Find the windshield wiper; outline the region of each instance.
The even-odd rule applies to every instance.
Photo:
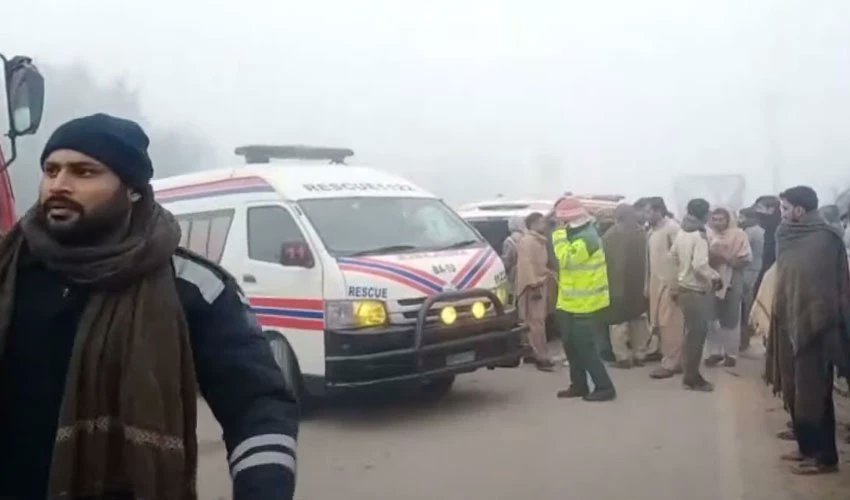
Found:
[[[385,253],[401,251],[408,251],[420,248],[414,245],[406,244],[398,244],[396,245],[389,245],[366,250],[358,251],[346,255],[349,257],[364,256],[369,255]]]
[[[440,250],[446,250],[457,249],[467,247],[471,245],[479,243],[479,240],[464,240],[459,242],[440,248]]]

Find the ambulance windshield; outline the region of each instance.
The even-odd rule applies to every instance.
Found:
[[[423,198],[371,197],[342,198],[303,200],[299,204],[322,239],[327,250],[334,256],[372,255],[418,251],[431,251],[469,246],[481,243],[481,239],[474,230],[440,200]]]

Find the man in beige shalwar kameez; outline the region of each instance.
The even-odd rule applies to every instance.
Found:
[[[546,221],[543,215],[535,212],[526,217],[527,230],[519,240],[517,247],[516,286],[517,301],[520,317],[529,327],[528,339],[533,352],[537,368],[543,371],[553,371],[554,365],[547,351],[545,324],[549,306],[549,290],[553,282],[553,275],[547,266],[548,256],[546,229]]]
[[[670,378],[682,371],[681,361],[684,338],[684,316],[672,297],[671,291],[676,285],[676,267],[670,255],[670,249],[680,227],[671,217],[662,198],[652,198],[647,201],[647,215],[650,225],[648,239],[649,273],[648,285],[649,315],[653,333],[660,336],[662,359],[660,367],[652,371],[650,376],[657,379]]]

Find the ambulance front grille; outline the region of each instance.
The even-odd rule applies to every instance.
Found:
[[[392,324],[408,324],[416,322],[421,307],[426,299],[422,297],[417,298],[405,299],[396,300],[396,310],[390,312],[390,319]],[[473,298],[450,302],[441,302],[435,303],[427,313],[426,320],[429,323],[434,322],[439,320],[439,315],[442,308],[451,305],[455,307],[457,311],[459,319],[470,316],[472,304],[478,301],[482,301],[489,313],[493,307],[491,301]]]

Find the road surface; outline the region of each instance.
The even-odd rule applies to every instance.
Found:
[[[712,395],[682,390],[679,380],[651,381],[648,376],[649,367],[625,371],[611,370],[620,396],[613,404],[555,399],[555,392],[567,384],[566,369],[549,375],[527,367],[470,374],[459,378],[451,395],[438,404],[417,403],[413,398],[354,399],[326,404],[301,425],[297,500],[514,500],[522,498],[533,500],[691,500],[744,499],[751,500],[850,499],[850,453],[844,445],[841,473],[806,479],[789,475],[777,456],[793,447],[773,436],[784,428],[785,414],[758,378],[760,362],[741,359],[738,369],[713,369],[705,372],[718,386]],[[199,425],[200,453],[199,493],[201,499],[231,498],[219,427],[203,407]]]

